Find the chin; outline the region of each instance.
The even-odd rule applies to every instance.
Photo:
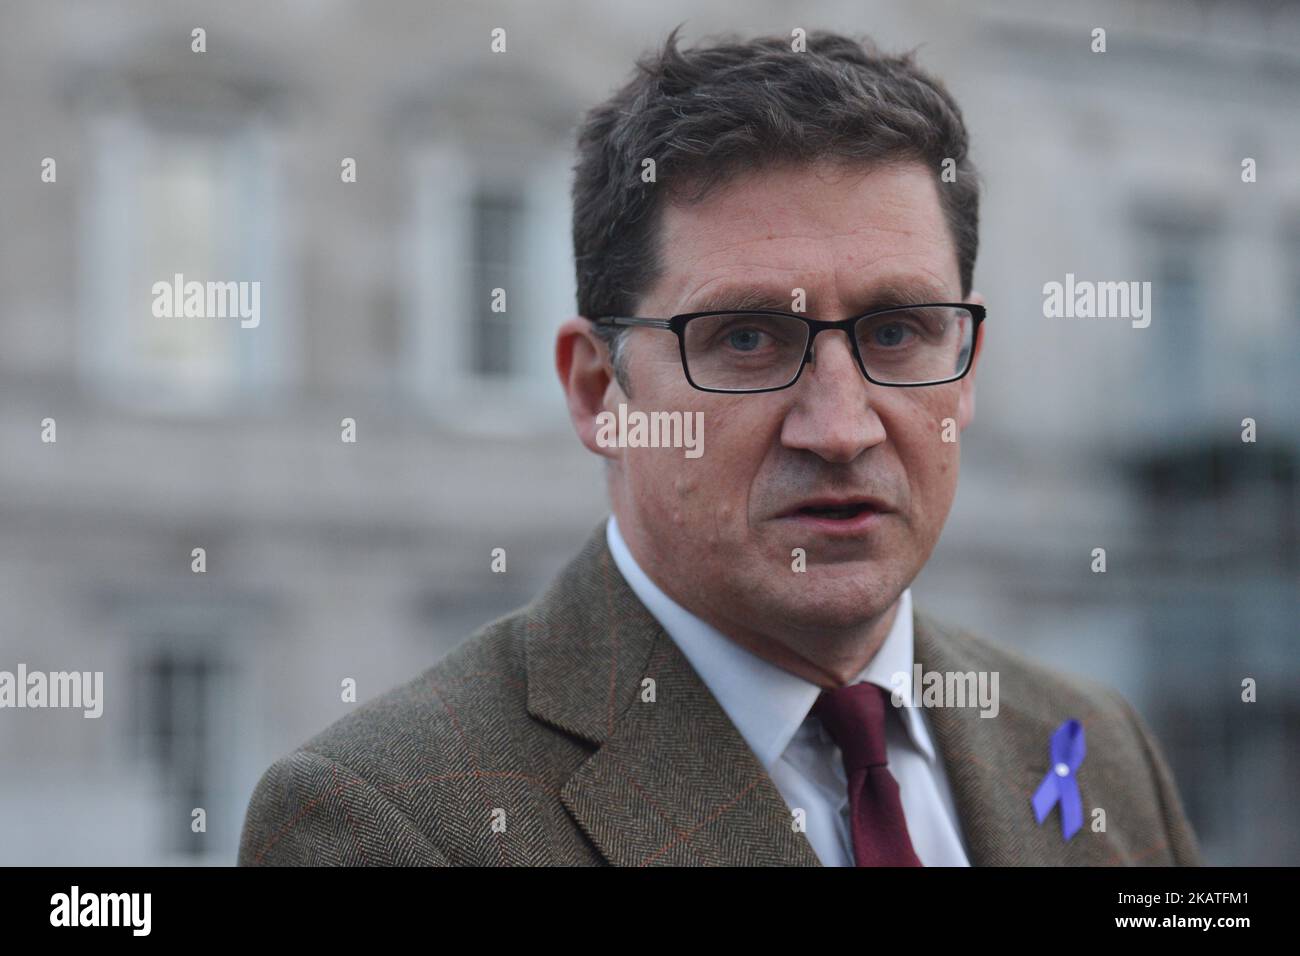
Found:
[[[781,605],[779,609],[773,609],[773,614],[786,620],[789,626],[829,630],[842,630],[857,627],[883,613],[893,604],[901,590],[889,587],[878,577],[867,578],[861,575],[851,577],[846,575],[837,580],[809,581],[807,587],[795,587],[778,596],[774,595]]]

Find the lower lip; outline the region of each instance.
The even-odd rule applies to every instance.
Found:
[[[850,518],[839,519],[815,516],[804,513],[788,515],[781,519],[792,523],[804,531],[829,536],[849,537],[862,536],[876,529],[886,516],[887,512],[872,510],[866,510]]]

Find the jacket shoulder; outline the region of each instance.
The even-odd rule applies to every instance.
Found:
[[[380,774],[397,772],[405,780],[417,762],[441,764],[456,758],[456,739],[471,730],[466,721],[476,725],[489,718],[516,715],[526,712],[525,609],[519,609],[486,625],[417,676],[361,704],[304,743],[301,749],[332,757],[359,770]]]
[[[295,864],[436,864],[473,854],[473,849],[455,846],[466,836],[466,827],[438,828],[437,821],[451,821],[465,806],[486,807],[481,777],[500,765],[516,762],[518,728],[527,715],[525,648],[528,609],[522,608],[486,624],[437,663],[414,678],[357,706],[271,766],[258,781],[246,815],[239,857],[240,865]]]

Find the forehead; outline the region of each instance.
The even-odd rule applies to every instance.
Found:
[[[961,293],[955,247],[942,212],[935,175],[918,162],[864,167],[824,163],[804,166],[784,166],[744,173],[720,186],[698,203],[668,202],[663,212],[660,235],[661,276],[646,298],[668,314],[709,309],[735,292],[748,292],[750,302],[765,298],[788,308],[794,287],[805,289],[809,310],[872,308],[882,296],[897,299],[899,290],[912,290],[930,301],[957,301]]]

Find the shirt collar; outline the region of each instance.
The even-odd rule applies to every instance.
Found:
[[[611,513],[606,528],[607,542],[617,567],[639,599],[673,639],[764,766],[769,771],[805,721],[822,688],[749,652],[670,598],[641,570],[623,539],[615,517]],[[883,644],[853,683],[866,681],[896,692],[904,705],[899,711],[913,746],[932,763],[936,755],[920,714],[912,702],[913,661],[913,615],[910,587],[902,592],[893,625]]]

